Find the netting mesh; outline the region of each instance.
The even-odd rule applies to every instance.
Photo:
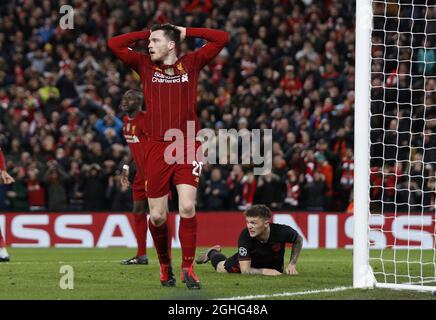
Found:
[[[436,158],[436,0],[406,1],[380,1],[372,0],[373,26],[371,38],[371,93],[370,116],[370,203],[369,236],[371,248],[370,253],[370,263],[378,282],[389,283],[436,285],[436,264],[435,237],[436,233],[435,206],[436,182],[435,178]]]

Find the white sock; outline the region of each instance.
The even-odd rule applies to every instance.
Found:
[[[0,257],[7,257],[9,256],[7,251],[6,248],[0,248]]]

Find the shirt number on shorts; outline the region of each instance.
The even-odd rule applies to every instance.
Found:
[[[195,161],[194,160],[192,164],[194,168],[193,167],[192,174],[196,176],[200,176],[201,174],[203,164],[204,163],[200,161],[200,162]]]

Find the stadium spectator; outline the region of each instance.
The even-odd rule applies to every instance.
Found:
[[[66,210],[67,206],[67,183],[70,176],[57,164],[56,160],[51,160],[48,164],[43,177],[43,180],[47,187],[48,195],[48,209],[51,211],[62,211]]]
[[[243,211],[250,207],[254,202],[255,198],[254,197],[256,192],[257,182],[253,172],[249,171],[242,177],[241,182],[241,188],[240,192],[237,196],[239,200],[237,203],[237,207],[238,209]]]
[[[106,190],[106,198],[110,200],[110,205],[109,209],[113,211],[122,211],[127,210],[131,211],[133,206],[132,202],[132,198],[131,191],[128,187],[122,185],[120,180],[120,176],[116,175],[117,176],[110,176],[108,180],[108,187]]]
[[[41,176],[39,170],[36,168],[28,168],[27,173],[26,181],[27,185],[27,191],[29,206],[30,211],[41,211],[46,210],[46,191],[41,178],[39,177]]]
[[[303,180],[304,179],[301,175],[301,179],[299,179],[299,178],[296,171],[294,170],[289,170],[287,175],[286,186],[286,192],[284,202],[284,206],[287,208],[295,209],[299,208],[300,204],[301,191],[300,184],[299,180]]]
[[[207,208],[213,210],[221,210],[225,209],[227,202],[228,195],[228,191],[225,182],[222,178],[220,168],[215,168],[211,170],[210,180],[206,180],[205,190],[204,188],[205,203],[207,203]]]
[[[423,42],[422,47],[418,49],[417,54],[417,60],[419,61],[418,66],[418,72],[419,74],[423,74],[429,76],[434,76],[435,74],[436,51],[432,45],[430,39],[424,39]],[[406,73],[408,72],[403,72]]]
[[[314,211],[320,211],[324,210],[325,200],[328,189],[327,185],[325,182],[325,177],[319,171],[315,171],[312,178],[308,181],[304,187],[305,201],[307,210]]]
[[[346,151],[346,154],[342,160],[341,167],[341,176],[340,180],[341,188],[341,195],[342,197],[341,204],[342,210],[346,208],[349,201],[350,193],[351,193],[354,181],[354,167],[353,150],[348,148]]]
[[[27,191],[27,187],[25,179],[26,173],[25,169],[22,167],[15,167],[12,172],[15,177],[15,182],[7,193],[7,197],[9,198],[11,205],[12,210],[17,211],[28,211],[29,209],[28,196]]]
[[[281,209],[283,202],[282,196],[284,195],[283,190],[284,186],[283,182],[278,175],[271,173],[267,174],[267,175],[259,177],[255,196],[255,203],[263,204],[269,207],[273,210]]]
[[[242,180],[244,176],[244,173],[241,165],[235,165],[232,169],[227,178],[227,186],[230,192],[230,204],[232,204],[231,210],[232,209],[236,209],[236,205],[240,202],[241,198],[242,188]]]
[[[83,210],[83,192],[80,166],[81,162],[80,158],[81,156],[80,149],[76,149],[74,153],[75,159],[71,161],[70,171],[69,174],[71,178],[70,181],[68,191],[68,197],[69,201],[68,210],[73,211],[79,211]]]
[[[83,170],[82,179],[83,185],[82,185],[84,205],[83,207],[85,211],[102,211],[107,208],[105,207],[106,199],[106,190],[104,178],[105,178],[101,168],[99,165],[94,163],[89,166],[84,166]]]
[[[333,172],[333,168],[326,159],[323,153],[317,153],[316,158],[316,163],[318,170],[323,177],[325,182],[327,186],[327,191],[325,192],[323,209],[328,211],[332,210],[333,192],[333,178],[334,180]],[[349,201],[348,200],[344,203],[346,205]]]
[[[95,124],[95,128],[100,135],[105,135],[107,130],[111,129],[115,130],[115,133],[119,135],[121,133],[122,125],[122,121],[115,116],[113,115],[108,114],[102,119],[98,119]]]

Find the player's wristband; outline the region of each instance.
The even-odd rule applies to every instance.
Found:
[[[123,170],[129,171],[129,166],[127,165],[123,165]]]

